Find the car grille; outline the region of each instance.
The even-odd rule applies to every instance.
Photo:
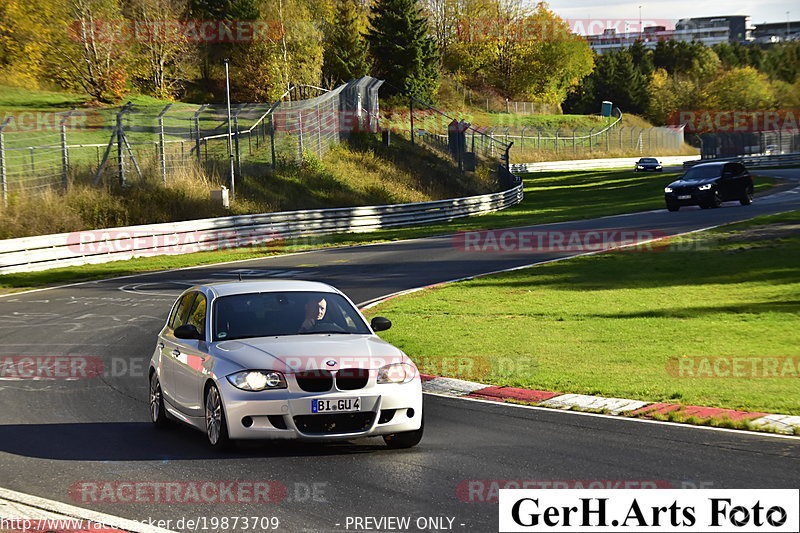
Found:
[[[294,422],[300,432],[308,434],[330,434],[353,433],[362,432],[368,430],[372,425],[376,415],[376,412],[362,412],[360,413],[348,413],[313,415],[298,415],[293,417]]]
[[[307,392],[324,392],[329,391],[333,388],[334,380],[334,376],[330,371],[324,370],[308,370],[310,371],[299,372],[295,374],[298,385],[301,389]],[[343,369],[336,372],[335,379],[336,385],[339,390],[356,390],[366,387],[369,379],[369,369]]]
[[[336,377],[336,385],[339,390],[354,390],[364,388],[367,384],[369,377],[369,370],[365,369],[343,369],[337,372]]]
[[[690,187],[681,187],[679,188],[673,188],[673,193],[677,195],[686,195],[691,194],[696,191],[696,188]]]
[[[306,392],[320,392],[329,391],[333,385],[333,377],[330,371],[324,370],[310,370],[296,373],[295,377],[299,387]]]

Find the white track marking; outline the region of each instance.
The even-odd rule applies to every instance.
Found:
[[[708,426],[699,426],[666,421],[659,421],[640,418],[624,417],[595,413],[557,409],[546,407],[528,405],[487,400],[465,396],[456,397],[449,395],[430,392],[425,392],[425,394],[462,401],[469,401],[483,403],[503,407],[527,409],[569,415],[597,417],[615,420],[621,422],[644,423],[649,424],[664,425],[691,430],[714,431],[745,435],[756,437],[782,439],[800,440],[798,436],[776,434],[772,433],[724,428]]]
[[[0,508],[4,515],[13,513],[13,515],[3,517],[12,519],[29,517],[33,520],[42,519],[60,519],[67,520],[71,519],[88,521],[104,524],[125,531],[136,533],[171,533],[170,530],[159,528],[135,521],[74,506],[6,489],[0,487]],[[18,516],[24,514],[28,516]]]

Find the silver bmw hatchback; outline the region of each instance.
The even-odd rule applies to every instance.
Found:
[[[271,280],[267,281],[214,283],[190,288],[178,297],[158,338],[149,369],[149,406],[151,422],[161,428],[177,420],[205,432],[211,448],[225,448],[232,439],[261,439],[346,440],[363,437],[382,436],[388,447],[405,448],[418,445],[423,433],[421,380],[417,367],[407,355],[374,334],[392,326],[388,319],[376,316],[369,324],[347,296],[329,285],[316,282]]]

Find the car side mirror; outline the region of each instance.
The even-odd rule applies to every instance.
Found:
[[[383,317],[374,317],[371,321],[370,325],[372,329],[376,332],[380,331],[384,331],[390,329],[392,325],[391,321],[387,318]]]
[[[178,327],[174,330],[174,336],[179,339],[192,340],[201,340],[202,338],[201,334],[195,326],[191,324],[185,324]]]

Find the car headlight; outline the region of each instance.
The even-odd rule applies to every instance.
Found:
[[[377,384],[394,383],[398,384],[410,382],[416,374],[414,367],[406,363],[395,363],[381,367],[378,372],[377,379]]]
[[[712,185],[713,184],[706,184],[698,187],[698,190],[702,191],[711,189]]]
[[[670,187],[665,187],[664,190],[665,193],[669,193],[673,192],[673,189]]]
[[[228,381],[237,388],[248,391],[260,391],[272,389],[282,389],[287,387],[284,376],[280,372],[264,370],[247,370],[232,374],[227,377]]]
[[[660,169],[663,167],[660,165],[656,165],[655,167],[656,169]]]
[[[642,169],[645,168],[641,165],[637,165],[637,169]]]

